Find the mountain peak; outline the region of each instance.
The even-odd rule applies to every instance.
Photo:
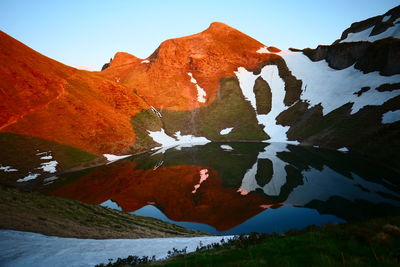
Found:
[[[206,31],[208,30],[212,31],[213,30],[235,30],[235,29],[228,25],[221,22],[212,22],[206,30]]]
[[[139,58],[135,57],[135,56],[125,52],[117,52],[114,56],[113,60],[110,62],[110,66],[115,67],[115,66],[119,66],[135,62],[139,60]]]

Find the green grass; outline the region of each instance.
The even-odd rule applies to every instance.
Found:
[[[185,134],[193,134],[197,136],[204,136],[211,140],[264,140],[270,138],[263,131],[256,118],[254,110],[248,101],[245,100],[240,89],[237,79],[233,77],[230,77],[221,79],[221,87],[218,92],[217,99],[209,105],[195,110],[187,111],[176,111],[162,110],[163,119],[165,127],[168,133],[173,133],[177,131],[181,131]],[[220,135],[220,130],[233,126],[232,132],[226,135]]]
[[[374,219],[369,222],[334,225],[328,225],[320,228],[316,227],[311,227],[305,230],[288,232],[284,235],[270,234],[272,235],[257,234],[247,237],[243,236],[221,246],[217,245],[212,249],[205,249],[189,254],[178,255],[163,261],[153,262],[149,265],[162,266],[400,266],[400,217]],[[104,266],[133,266],[128,264],[121,265],[111,264]]]
[[[16,180],[25,176],[30,172],[39,173],[43,173],[44,175],[51,176],[51,174],[42,172],[36,169],[45,161],[40,159],[41,155],[35,155],[39,152],[46,152],[50,151],[54,161],[55,159],[58,163],[56,171],[61,172],[73,169],[82,169],[101,164],[105,162],[105,159],[79,149],[34,137],[2,132],[0,135],[0,141],[1,155],[8,155],[2,159],[0,164],[4,166],[11,166],[19,170],[16,172],[2,173],[0,182],[4,184],[13,184]]]

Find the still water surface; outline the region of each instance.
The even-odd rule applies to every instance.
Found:
[[[400,187],[398,183],[399,174],[376,163],[355,157],[348,153],[279,143],[210,143],[200,146],[182,146],[150,152],[124,159],[104,166],[60,176],[59,185],[52,186],[51,194],[109,207],[144,216],[149,216],[190,228],[216,234],[236,234],[254,232],[282,232],[292,229],[301,229],[311,225],[363,220],[374,217],[400,214]]]

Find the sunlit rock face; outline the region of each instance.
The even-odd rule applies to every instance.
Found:
[[[262,43],[223,23],[215,22],[202,32],[188,36],[164,41],[150,57],[141,59],[125,52],[118,52],[102,72],[90,72],[72,68],[41,55],[4,33],[0,32],[0,79],[2,98],[0,109],[0,140],[4,146],[15,148],[13,157],[8,157],[4,151],[0,152],[2,159],[1,166],[11,166],[24,172],[2,172],[5,180],[12,182],[37,173],[37,162],[18,162],[17,158],[28,150],[32,153],[39,148],[31,145],[22,148],[25,136],[43,140],[40,149],[51,151],[57,143],[59,152],[55,174],[68,169],[85,168],[74,160],[74,153],[63,152],[66,147],[76,150],[78,154],[90,155],[93,161],[83,164],[89,167],[106,161],[102,155],[129,155],[162,146],[166,147],[177,144],[219,141],[265,141],[316,146],[337,150],[344,147],[352,153],[379,160],[397,169],[400,130],[398,113],[400,102],[399,6],[382,15],[356,23],[344,32],[342,38],[330,45],[310,49],[287,51]],[[11,133],[19,137],[9,139]]]

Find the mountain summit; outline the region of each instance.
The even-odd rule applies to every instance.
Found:
[[[156,108],[170,108],[176,110],[188,110],[205,105],[214,101],[219,87],[220,78],[234,75],[234,71],[240,66],[247,68],[258,68],[260,62],[266,61],[277,56],[269,54],[262,54],[255,52],[265,45],[231,27],[219,22],[214,22],[204,32],[184,37],[166,40],[156,49],[152,55],[145,59],[139,60],[133,56],[120,52],[116,54],[108,69],[104,70],[101,74],[105,77],[118,82],[133,89],[150,104]],[[202,101],[198,101],[198,92],[196,85],[201,86]],[[197,81],[194,85],[193,80]]]

